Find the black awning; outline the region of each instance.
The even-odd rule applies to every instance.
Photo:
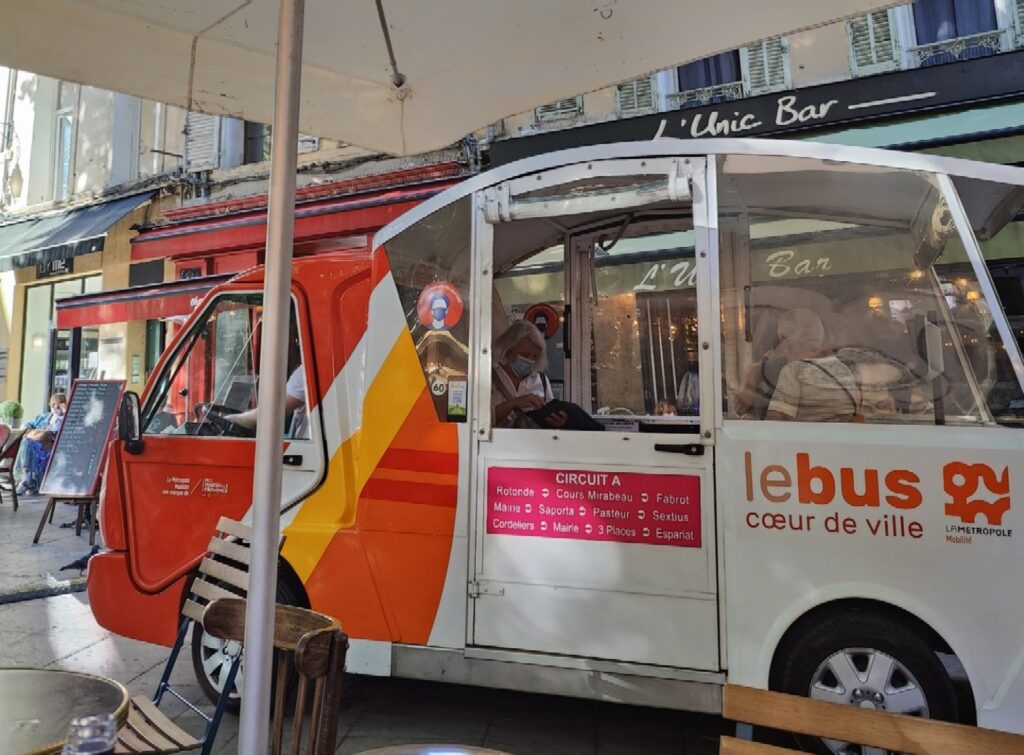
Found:
[[[110,227],[151,198],[155,192],[148,191],[60,212],[0,225],[0,272],[103,250],[106,235]]]

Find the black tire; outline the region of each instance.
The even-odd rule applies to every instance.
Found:
[[[808,625],[803,632],[784,648],[779,679],[782,692],[854,705],[861,704],[922,717],[955,722],[959,716],[954,687],[935,651],[919,632],[906,623],[881,615],[857,611],[827,616]],[[814,738],[797,737],[803,749],[827,755],[860,755],[860,747]]]
[[[214,704],[218,702],[228,670],[228,663],[223,662],[216,665],[211,673],[207,673],[204,665],[210,657],[223,651],[224,642],[213,638],[206,638],[201,623],[195,622],[192,628],[191,653],[193,670],[200,687],[209,700]],[[305,605],[302,597],[288,580],[279,579],[276,591],[276,601],[281,604],[299,606]],[[242,676],[244,669],[244,656],[235,681],[235,691],[229,696],[226,707],[226,711],[236,715],[240,712]],[[222,659],[226,660],[228,656],[224,655]]]

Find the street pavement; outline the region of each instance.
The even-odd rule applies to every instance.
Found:
[[[338,731],[338,753],[354,753],[395,744],[442,743],[482,746],[519,755],[612,755],[632,753],[710,755],[717,752],[717,740],[724,723],[717,717],[438,683],[347,676]],[[76,670],[112,677],[124,683],[131,694],[151,694],[159,679],[169,651],[165,648],[119,637],[95,624],[78,570],[60,572],[60,567],[90,552],[86,533],[76,538],[73,529],[59,529],[60,522],[74,521],[76,507],[59,505],[52,525],[47,524],[37,547],[31,541],[46,499],[25,496],[16,514],[6,493],[0,506],[0,543],[4,549],[0,577],[0,666],[28,666]],[[192,703],[211,709],[194,678],[187,649],[174,671],[172,682]],[[237,718],[228,714],[222,723],[214,752],[237,753]],[[174,699],[164,701],[165,710],[184,727],[198,734],[202,723]]]

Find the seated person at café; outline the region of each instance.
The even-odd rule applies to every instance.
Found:
[[[788,363],[783,366],[765,416],[769,420],[786,420],[828,422],[852,422],[859,415],[861,400],[860,393],[850,369],[831,353],[824,353],[825,330],[822,322],[816,313],[808,309],[793,309],[779,317],[778,332],[788,345]]]
[[[21,479],[16,491],[18,495],[37,494],[50,457],[54,439],[62,424],[67,406],[66,394],[56,393],[49,398],[49,411],[41,414],[26,423],[26,427],[15,465],[15,473]]]
[[[499,428],[536,428],[541,427],[526,414],[532,410],[540,408],[553,399],[550,383],[543,371],[547,365],[545,340],[539,329],[532,322],[518,321],[508,327],[494,342],[494,360],[492,396],[493,425]],[[564,412],[555,412],[546,418],[546,425],[556,428],[564,426],[567,420]]]

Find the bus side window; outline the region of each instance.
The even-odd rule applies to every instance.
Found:
[[[1001,343],[941,192],[932,177],[909,172],[791,158],[757,158],[730,156],[720,162],[721,291],[723,311],[723,366],[726,383],[727,418],[969,425],[1002,421],[1008,401],[997,398],[1006,381],[1000,379]],[[796,348],[781,328],[794,317],[822,324]],[[777,164],[765,171],[766,160]]]

